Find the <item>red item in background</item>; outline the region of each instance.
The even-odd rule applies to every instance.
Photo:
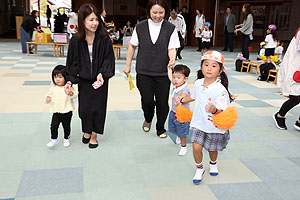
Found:
[[[74,29],[74,25],[70,25],[70,29]]]
[[[248,47],[249,53],[252,53],[252,47],[250,46]]]
[[[297,71],[293,74],[293,80],[298,83],[300,83],[300,71],[299,70]]]

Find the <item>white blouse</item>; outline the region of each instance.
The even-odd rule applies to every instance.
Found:
[[[155,44],[159,36],[160,31],[163,20],[160,22],[156,23],[154,22],[150,19],[148,19],[149,30],[152,43]],[[176,28],[175,28],[170,38],[168,48],[169,49],[179,48],[180,46],[180,44],[177,31]],[[138,46],[139,44],[137,33],[135,28],[132,35],[130,42],[133,46]]]

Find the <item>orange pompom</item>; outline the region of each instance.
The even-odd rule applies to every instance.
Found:
[[[231,129],[235,124],[238,118],[238,113],[235,107],[228,107],[226,110],[220,113],[213,116],[212,120],[215,126],[221,129],[226,130]]]
[[[185,106],[180,105],[176,107],[176,116],[178,121],[182,123],[189,122],[190,122],[192,118],[193,112],[186,108]]]

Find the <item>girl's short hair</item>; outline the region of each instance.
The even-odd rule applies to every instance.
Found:
[[[233,95],[230,94],[232,93],[230,93],[228,88],[229,84],[227,75],[224,70],[224,67],[222,63],[217,62],[219,65],[221,71],[222,69],[222,72],[220,74],[221,83],[226,89],[229,95],[230,102],[232,102],[234,99]],[[199,71],[198,69],[197,75],[197,79],[205,78],[204,77],[204,76],[201,69],[202,67],[202,63],[203,65],[204,60],[201,61],[201,67]]]
[[[176,64],[178,65],[175,65],[172,71],[172,73],[176,73],[175,72],[184,74],[185,77],[188,77],[190,73],[190,71],[189,67],[185,66],[187,65],[180,64]]]
[[[90,3],[86,3],[86,4],[81,5],[78,12],[78,31],[76,35],[77,39],[81,40],[85,40],[86,34],[86,29],[84,23],[85,19],[91,14],[94,13],[97,17],[99,21],[99,24],[96,31],[96,34],[98,34],[101,36],[103,36],[108,35],[103,25],[100,21],[101,20],[102,20],[100,15],[97,9],[94,5]]]
[[[66,82],[66,67],[63,65],[58,65],[53,69],[52,74],[52,80],[55,85],[56,85],[54,78],[56,76],[59,74],[63,74],[62,75],[64,78]]]
[[[164,8],[165,12],[165,19],[167,15],[168,17],[169,12],[169,8],[168,3],[164,0],[149,0],[147,4],[146,11],[148,18],[151,18],[150,13],[151,8],[155,5],[159,5]]]

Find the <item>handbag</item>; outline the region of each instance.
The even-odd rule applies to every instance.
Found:
[[[298,83],[300,83],[300,71],[298,70],[295,72],[294,72],[293,76],[293,80]]]

